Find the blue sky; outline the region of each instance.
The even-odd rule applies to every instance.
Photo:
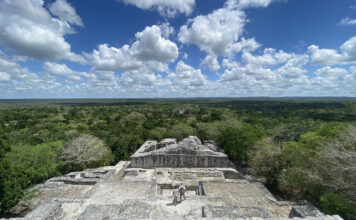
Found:
[[[0,98],[131,98],[154,97],[206,97],[301,96],[356,96],[356,2],[349,0],[166,0],[47,0],[0,0]]]

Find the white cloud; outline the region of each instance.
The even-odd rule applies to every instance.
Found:
[[[123,73],[120,79],[120,81],[124,86],[129,87],[134,87],[139,85],[142,86],[155,86],[162,85],[162,78],[160,75],[156,74],[153,73],[144,69],[143,69],[139,71],[135,71],[127,72]]]
[[[44,0],[26,0],[18,1],[4,0],[0,2],[0,43],[7,47],[15,50],[18,54],[41,60],[50,60],[67,59],[76,62],[84,62],[83,58],[71,51],[71,46],[64,38],[64,35],[74,33],[74,31],[67,21],[69,19],[64,20],[53,18],[44,7]],[[71,16],[75,16],[75,12],[73,8]],[[67,9],[69,9],[71,5],[67,5]],[[73,20],[69,22],[74,22]]]
[[[132,50],[135,56],[137,56],[140,61],[145,61],[173,62],[178,56],[178,49],[177,45],[173,42],[163,37],[163,35],[170,36],[167,33],[166,29],[166,25],[162,26],[152,25],[154,26],[147,27],[141,32],[136,33],[136,42],[132,46]],[[165,31],[161,32],[161,27],[163,27]],[[168,32],[171,33],[171,31]]]
[[[201,15],[189,20],[187,24],[183,25],[180,29],[178,36],[179,41],[185,44],[193,44],[197,45],[200,49],[210,54],[223,55],[231,55],[233,51],[233,45],[237,42],[243,31],[244,26],[246,22],[245,13],[241,11],[237,10],[230,10],[225,8],[221,8],[207,15]]]
[[[311,56],[311,63],[317,65],[331,65],[339,63],[342,59],[342,55],[338,54],[337,50],[329,49],[319,49],[319,47],[315,45],[312,45],[308,47],[308,50]]]
[[[118,81],[120,86],[120,93],[125,95],[127,97],[151,97],[156,95],[160,97],[159,93],[167,93],[166,89],[165,91],[166,86],[170,84],[170,82],[168,79],[164,79],[160,74],[154,74],[151,70],[144,66],[142,68],[125,72],[119,77]]]
[[[261,46],[254,38],[248,39],[244,39],[246,38],[242,37],[241,40],[233,44],[231,50],[234,52],[240,52],[244,50],[247,51],[254,51],[260,47]]]
[[[356,64],[356,36],[347,40],[337,49],[324,49],[312,44],[308,49],[308,54],[296,54],[270,48],[255,52],[261,45],[253,38],[248,39],[243,36],[245,25],[248,21],[244,9],[252,7],[266,7],[274,0],[228,0],[222,8],[214,11],[207,15],[201,15],[191,19],[179,29],[178,40],[184,44],[194,44],[207,54],[200,64],[213,71],[223,68],[218,80],[212,81],[198,68],[179,61],[172,71],[168,66],[179,58],[179,50],[177,44],[170,39],[175,31],[168,23],[149,26],[136,33],[132,43],[117,48],[106,44],[101,44],[89,54],[85,55],[92,68],[89,72],[75,71],[65,64],[56,63],[55,60],[64,59],[83,62],[83,58],[72,52],[71,47],[64,37],[75,32],[72,25],[82,26],[83,22],[71,5],[64,0],[59,0],[47,5],[51,14],[45,9],[43,0],[26,0],[20,1],[0,0],[0,45],[13,49],[20,55],[47,61],[43,63],[43,71],[34,73],[22,66],[26,58],[20,56],[8,57],[0,51],[0,94],[4,97],[26,97],[156,97],[213,96],[291,96],[356,95],[356,66],[345,68],[330,66],[338,64]],[[175,1],[153,0],[141,1],[121,0],[127,4],[131,4],[143,9],[159,11],[164,16],[171,17],[181,13],[190,14],[196,1]],[[308,72],[305,66],[310,59],[311,64],[325,65],[314,72]],[[340,23],[351,25],[354,21],[349,18]],[[180,59],[187,59],[189,54],[182,52]],[[234,55],[241,51],[241,59],[235,59]]]
[[[203,61],[202,64],[210,70],[212,71],[216,71],[220,69],[220,66],[216,56],[214,55],[207,55]]]
[[[354,86],[356,83],[356,66],[352,66],[350,67],[351,79],[352,79],[351,82],[353,82],[352,88],[350,92],[355,96],[356,94],[356,87]]]
[[[308,63],[309,59],[308,55],[302,55],[280,51],[272,49],[266,49],[262,55],[254,55],[248,52],[244,52],[241,63],[227,59],[222,60],[223,65],[226,69],[221,76],[219,81],[215,83],[220,85],[216,91],[218,94],[224,93],[228,96],[347,96],[354,95],[356,91],[355,85],[356,83],[356,68],[350,66],[350,72],[343,68],[335,68],[328,66],[316,70],[312,76],[304,66]],[[225,88],[220,91],[219,88]]]
[[[265,7],[269,6],[272,2],[274,0],[228,0],[226,3],[227,7],[231,9],[238,8],[240,9],[254,7]]]
[[[83,23],[81,19],[77,14],[74,8],[65,0],[57,0],[57,1],[50,5],[49,9],[52,14],[58,16],[61,20],[69,23],[72,24],[80,26],[83,26]]]
[[[164,78],[156,72],[169,72],[168,64],[176,60],[179,54],[178,47],[174,42],[169,40],[169,36],[175,31],[166,23],[159,25],[155,25],[147,27],[141,32],[135,34],[136,40],[130,45],[125,45],[120,48],[111,47],[105,44],[101,45],[90,54],[85,54],[89,62],[92,67],[92,71],[99,72],[104,71],[121,72],[120,76],[116,80],[122,93],[130,97],[135,94],[141,96],[145,93],[149,93],[151,94],[157,91],[159,87],[163,87],[170,84],[169,80]]]
[[[0,83],[6,82],[10,82],[11,80],[11,79],[10,75],[4,72],[0,72]]]
[[[308,50],[311,56],[311,63],[317,65],[325,65],[346,64],[355,63],[356,61],[356,36],[354,36],[349,39],[340,46],[340,54],[337,50],[329,49],[319,49],[319,47],[315,45],[308,46]]]
[[[150,62],[146,62],[146,64],[148,68],[151,72],[169,72],[169,67],[167,63],[165,63],[154,61],[148,61]]]
[[[356,66],[351,66],[350,68],[350,72],[354,74],[356,78]]]
[[[250,95],[262,95],[279,96],[283,94],[293,93],[307,84],[308,80],[306,76],[307,71],[303,67],[308,61],[308,55],[302,55],[290,54],[283,51],[276,51],[275,49],[267,48],[262,55],[256,56],[245,50],[242,57],[243,63],[244,64],[224,59],[223,64],[225,68],[227,68],[221,76],[219,82],[225,88],[230,88],[225,91],[231,90],[230,93],[234,95],[240,95],[245,96]]]
[[[340,25],[355,25],[356,23],[356,19],[351,19],[347,17],[345,18],[344,18],[340,21]]]
[[[356,82],[356,78],[354,73],[349,73],[346,69],[342,68],[334,68],[327,66],[314,71],[317,77],[310,79],[310,86],[309,90],[317,95],[340,96],[353,95],[349,93],[356,93],[355,86]]]
[[[0,57],[0,72],[4,73],[2,74],[3,76],[7,75],[4,78],[10,77],[10,79],[23,79],[30,78],[33,76],[27,68],[23,68],[10,57],[5,56],[7,55],[1,54]]]
[[[60,64],[49,62],[45,62],[43,65],[44,72],[50,75],[57,76],[64,76],[73,81],[79,81],[81,80],[80,76],[89,77],[91,76],[84,72],[77,72],[71,69],[65,64]]]
[[[207,77],[202,73],[200,69],[196,69],[193,67],[184,63],[183,61],[179,61],[176,66],[175,71],[174,73],[170,73],[167,77],[173,80],[172,86],[176,89],[191,89],[195,87],[199,87],[207,84],[208,82]]]
[[[154,10],[158,11],[161,16],[168,17],[174,17],[179,13],[184,13],[189,16],[192,12],[194,8],[195,4],[195,0],[119,0],[117,1],[122,1],[126,4],[128,4],[133,5],[141,9],[146,10]]]
[[[271,48],[267,48],[264,50],[264,54],[260,56],[255,56],[251,54],[251,53],[247,51],[243,52],[242,59],[247,63],[253,63],[254,65],[261,66],[274,65],[279,64],[285,62],[290,59],[293,55],[285,52],[284,51],[280,51],[276,52],[276,50]]]
[[[109,71],[114,71],[118,72],[133,69],[139,68],[143,63],[133,58],[133,54],[131,50],[129,45],[125,45],[120,48],[111,47],[106,44],[102,44],[90,54],[85,54],[90,64],[94,70]]]
[[[19,64],[15,62],[13,57],[8,57],[2,53],[0,53],[0,81],[1,85],[0,88],[0,92],[3,98],[9,98],[11,94],[19,93],[21,98],[29,95],[28,97],[35,93],[42,94],[40,93],[49,95],[51,90],[55,91],[58,87],[60,85],[56,82],[38,74],[32,73],[28,69],[23,67]],[[43,93],[43,91],[48,91],[47,93]]]
[[[294,79],[305,80],[308,78],[303,74],[307,74],[307,70],[303,68],[304,65],[308,63],[309,57],[306,55],[295,55],[293,54],[288,60],[285,64],[276,70],[277,75],[278,75],[285,79]]]
[[[242,9],[248,7],[260,7],[269,5],[271,1],[234,1],[230,0],[225,3],[224,7],[216,10],[206,15],[200,15],[192,19],[189,19],[187,23],[181,27],[178,36],[178,40],[184,44],[193,44],[199,47],[200,50],[205,51],[207,55],[201,64],[214,71],[219,69],[219,64],[217,60],[217,56],[225,56],[232,57],[235,53],[243,51],[253,51],[260,47],[260,45],[254,38],[248,39],[242,37],[245,25],[248,21],[246,15]]]
[[[188,59],[188,54],[186,53],[184,53],[182,57],[184,59]]]
[[[335,78],[342,77],[348,74],[348,71],[342,68],[333,68],[329,66],[328,66],[321,68],[316,71],[315,74],[318,76],[322,77],[326,76]]]
[[[340,50],[342,51],[344,58],[346,62],[355,62],[356,60],[356,35],[348,40],[340,46]]]
[[[141,32],[136,33],[136,41],[131,45],[125,45],[120,48],[111,47],[106,44],[99,45],[98,50],[94,50],[91,54],[85,54],[93,68],[93,70],[100,71],[112,71],[117,72],[126,71],[130,71],[142,68],[147,65],[151,70],[160,72],[165,71],[168,69],[167,63],[173,62],[178,56],[178,46],[167,38],[174,30],[166,24],[158,26],[154,25],[146,28]]]

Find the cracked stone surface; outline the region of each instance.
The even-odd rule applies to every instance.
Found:
[[[100,219],[104,220],[119,219],[247,219],[260,220],[264,219],[277,220],[287,219],[330,220],[341,220],[340,216],[331,216],[325,215],[306,201],[293,202],[285,201],[277,201],[271,193],[261,183],[247,179],[232,167],[179,167],[133,167],[131,161],[121,161],[115,166],[111,166],[71,173],[61,177],[52,178],[44,183],[36,186],[29,190],[34,193],[34,197],[27,201],[21,201],[17,208],[27,215],[22,218],[13,219],[79,219],[83,220]],[[135,154],[148,154],[158,148],[158,152],[169,151],[165,153],[179,152],[179,144],[173,139],[166,139],[159,143],[152,140],[148,146],[147,141]],[[197,137],[190,137],[184,140],[183,148],[196,149],[195,156],[205,151],[219,155],[224,153],[212,142],[208,142],[206,149]],[[172,190],[182,183],[187,187],[186,198],[175,207],[172,203]]]

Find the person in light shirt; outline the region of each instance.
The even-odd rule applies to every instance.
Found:
[[[183,184],[182,182],[181,185],[179,187],[180,201],[181,202],[182,202],[182,198],[183,196],[184,200],[186,199],[185,196],[186,188]]]
[[[179,187],[177,187],[173,190],[172,194],[173,198],[173,202],[174,206],[176,206],[178,202],[177,199],[178,201],[179,191],[178,193]]]

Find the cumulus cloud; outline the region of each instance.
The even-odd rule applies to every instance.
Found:
[[[328,66],[320,68],[313,72],[308,72],[305,66],[309,61],[309,56],[304,54],[295,54],[268,48],[262,55],[255,55],[249,52],[243,52],[242,58],[242,62],[238,62],[228,59],[224,59],[222,63],[226,69],[216,83],[217,93],[224,93],[228,96],[296,96],[340,96],[351,95],[356,92],[355,86],[356,82],[356,68],[350,66],[350,71],[344,68],[335,68]],[[220,91],[219,88],[225,88]]]
[[[243,9],[250,7],[267,7],[272,1],[262,0],[243,0],[239,1],[235,0],[228,0],[225,4],[223,8],[218,9],[206,15],[200,15],[194,18],[188,20],[188,22],[180,28],[178,35],[178,40],[184,44],[193,44],[199,47],[200,50],[204,51],[208,54],[202,64],[211,70],[215,71],[219,69],[219,64],[216,58],[219,56],[226,56],[230,57],[237,53],[245,50],[248,51],[253,51],[260,47],[260,45],[254,38],[246,39],[243,36],[244,28],[248,20]]]
[[[243,52],[242,59],[244,63],[239,63],[235,61],[231,61],[227,59],[224,59],[223,64],[226,69],[218,81],[226,86],[223,88],[233,88],[240,93],[239,95],[249,94],[254,95],[281,95],[281,92],[292,92],[308,83],[305,75],[306,71],[303,66],[308,62],[308,55],[302,55],[290,54],[283,51],[277,51],[274,49],[269,48],[264,50],[264,54],[256,56],[247,51]]]
[[[2,94],[2,97],[7,98],[11,97],[12,94],[20,93],[22,97],[36,93],[41,93],[38,91],[49,91],[53,90],[58,89],[59,84],[56,82],[39,75],[31,72],[26,68],[22,67],[19,63],[17,63],[13,57],[9,57],[0,52],[0,94]]]
[[[10,75],[4,72],[0,72],[0,83],[9,82],[11,81],[11,79]]]
[[[234,44],[236,43],[243,31],[243,28],[246,22],[245,13],[241,11],[237,10],[230,10],[225,8],[221,8],[207,15],[201,15],[189,20],[187,24],[183,25],[180,29],[178,36],[179,41],[185,44],[194,44],[198,46],[201,50],[205,51],[210,54],[223,55],[228,55],[232,53],[232,49]]]
[[[331,65],[339,63],[342,59],[342,55],[337,52],[339,51],[332,49],[319,49],[319,47],[315,45],[312,45],[308,47],[308,50],[311,56],[311,63],[317,65]]]
[[[59,17],[62,21],[68,22],[68,23],[80,26],[83,26],[83,23],[81,19],[77,14],[74,8],[65,0],[58,0],[56,1],[50,5],[49,9],[52,14]]]
[[[168,79],[164,79],[158,72],[169,72],[168,64],[176,60],[179,54],[178,47],[173,41],[169,40],[169,36],[175,31],[170,27],[168,23],[163,23],[165,24],[149,26],[142,31],[135,34],[135,41],[130,45],[125,45],[120,48],[112,47],[106,44],[101,45],[90,54],[85,54],[86,57],[89,63],[92,67],[92,71],[98,72],[103,71],[119,72],[122,74],[117,78],[117,82],[122,92],[130,96],[134,94],[152,93],[158,91],[158,87],[169,85],[170,81]]]
[[[164,63],[155,61],[148,61],[150,62],[146,62],[146,65],[148,69],[152,72],[169,72],[169,68],[168,63]]]
[[[83,76],[87,77],[88,75],[87,73],[83,72],[77,72],[71,69],[65,64],[61,64],[50,62],[45,62],[43,65],[43,69],[47,74],[55,76],[62,76],[66,77],[70,80],[75,81],[80,81],[81,79],[80,75],[81,76]]]
[[[109,71],[114,71],[118,72],[133,69],[139,68],[142,64],[142,62],[135,59],[129,45],[125,45],[120,48],[111,47],[106,44],[98,45],[98,49],[94,49],[91,54],[85,54],[90,64],[94,70]]]
[[[173,62],[178,56],[178,48],[176,44],[168,39],[168,37],[172,32],[172,28],[164,24],[159,26],[155,25],[147,27],[141,32],[136,33],[136,41],[131,45],[125,45],[120,48],[111,47],[106,44],[99,45],[98,49],[96,49],[90,54],[85,54],[94,70],[122,72],[120,71],[130,71],[142,68],[144,65],[149,66],[151,70],[163,71],[167,70],[167,63]]]
[[[220,69],[220,65],[218,61],[216,56],[214,55],[207,55],[203,61],[202,64],[210,70],[212,71],[216,71]]]
[[[167,31],[166,25],[161,26],[153,25],[154,26],[147,27],[141,32],[136,33],[136,42],[132,46],[132,50],[134,54],[140,61],[145,61],[173,62],[178,56],[178,49],[177,45],[173,42],[163,37],[165,35],[167,38],[172,31],[171,30]]]
[[[243,37],[242,36],[241,40],[233,44],[231,50],[234,52],[240,52],[244,50],[247,51],[254,51],[260,47],[261,46],[255,39],[255,38],[246,39]]]
[[[351,19],[347,17],[345,18],[344,18],[340,21],[340,25],[355,25],[356,23],[356,19]]]
[[[183,61],[179,61],[176,66],[175,71],[175,72],[169,74],[168,77],[169,78],[173,80],[173,87],[181,89],[183,88],[186,89],[191,89],[194,87],[199,87],[204,85],[208,83],[207,77],[202,73],[200,69],[196,69],[193,67],[184,63]]]
[[[335,78],[342,77],[348,74],[348,71],[346,69],[340,68],[333,68],[329,66],[327,66],[322,68],[321,68],[316,71],[315,74],[318,76],[322,77],[327,76]]]
[[[254,7],[266,7],[270,5],[273,0],[228,0],[226,3],[227,7],[231,9],[238,8],[240,9]]]
[[[345,57],[346,61],[352,62],[356,61],[356,35],[348,40],[340,46],[340,49]]]
[[[146,86],[150,86],[151,89],[155,87],[155,86],[164,85],[161,75],[157,74],[154,73],[144,68],[142,69],[123,73],[121,77],[120,76],[120,81],[123,85],[127,87]]]
[[[308,50],[311,56],[311,63],[315,65],[325,65],[346,64],[355,63],[356,61],[356,36],[354,36],[349,39],[340,46],[340,53],[336,50],[332,49],[319,49],[319,47],[315,45],[308,46]]]
[[[5,0],[0,2],[0,43],[6,47],[13,49],[19,54],[22,55],[40,60],[50,60],[67,59],[76,62],[84,62],[83,58],[75,53],[71,52],[71,45],[63,38],[67,34],[75,33],[70,24],[82,24],[80,18],[75,14],[75,10],[64,0],[57,0],[52,6],[54,5],[54,12],[59,18],[53,18],[44,7],[44,0],[29,0],[17,1]]]
[[[188,59],[188,56],[190,56],[186,53],[184,53],[182,57],[184,58],[182,59]]]
[[[179,13],[183,13],[187,15],[191,14],[194,8],[195,4],[195,0],[117,0],[123,2],[127,4],[133,5],[141,9],[146,10],[154,10],[158,11],[160,15],[166,17],[170,17],[170,18],[174,17]]]
[[[120,93],[125,95],[127,97],[136,97],[138,96],[143,97],[162,96],[162,94],[167,93],[166,88],[166,86],[170,84],[169,80],[162,77],[162,75],[154,73],[148,67],[144,66],[139,69],[129,71],[125,72],[118,78],[118,82],[120,86]]]
[[[315,71],[316,78],[310,79],[310,84],[313,86],[309,89],[317,95],[326,95],[341,96],[350,95],[350,92],[356,92],[355,87],[356,82],[356,78],[354,73],[349,73],[346,69],[342,68],[335,68],[328,66],[319,69]]]
[[[20,65],[13,60],[13,58],[7,56],[2,53],[0,55],[0,72],[2,72],[3,79],[9,79],[5,81],[9,82],[11,78],[11,80],[22,79],[27,79],[33,77],[34,75],[26,68],[21,67]]]
[[[281,76],[282,78],[290,80],[293,79],[299,79],[300,82],[307,80],[307,77],[303,74],[305,74],[309,71],[302,67],[307,64],[309,59],[310,58],[306,55],[295,55],[293,54],[287,61],[285,64],[276,70],[277,75]]]
[[[87,82],[88,87],[87,90],[92,90],[99,91],[99,93],[105,92],[105,90],[109,91],[111,90],[118,89],[118,78],[116,77],[114,72],[110,71],[99,71],[101,72],[96,72],[96,73],[93,78],[92,77],[88,83]]]
[[[114,74],[114,72],[105,71],[85,73],[85,72],[74,71],[66,65],[50,62],[45,62],[43,65],[43,71],[36,73],[31,72],[26,68],[22,67],[20,63],[15,61],[16,58],[7,56],[0,52],[0,93],[4,98],[29,97],[27,98],[41,97],[45,98],[50,97],[106,97],[115,91],[119,91],[119,88],[117,78]]]
[[[205,15],[200,15],[192,19],[189,19],[187,23],[181,27],[178,36],[179,41],[185,44],[195,44],[202,50],[210,54],[219,55],[230,56],[234,53],[244,50],[248,50],[252,51],[256,49],[260,46],[255,40],[254,38],[250,39],[241,38],[245,25],[248,21],[246,15],[242,9],[248,7],[256,7],[267,6],[272,2],[269,0],[230,0],[226,2],[224,7],[216,10],[209,14]]]
[[[245,62],[249,64],[253,64],[259,66],[275,65],[278,64],[285,62],[290,59],[293,55],[294,54],[290,54],[283,51],[278,51],[278,53],[275,49],[271,48],[266,48],[263,55],[257,56],[252,55],[250,52],[246,51],[243,53],[242,57]]]
[[[183,52],[173,70],[168,67],[179,58],[179,50],[177,44],[170,39],[175,30],[167,23],[145,27],[142,31],[136,33],[132,43],[117,48],[103,43],[85,56],[92,69],[87,72],[75,71],[65,64],[55,62],[60,59],[84,62],[83,58],[72,52],[71,47],[64,37],[75,32],[72,25],[83,26],[83,22],[71,5],[66,0],[59,0],[47,4],[49,12],[44,7],[44,0],[28,0],[18,1],[2,0],[0,4],[0,44],[17,52],[16,56],[10,57],[0,52],[0,94],[4,97],[74,97],[156,97],[209,96],[279,96],[288,95],[293,96],[356,95],[356,66],[344,68],[332,65],[356,64],[356,36],[349,39],[336,49],[320,48],[316,45],[309,46],[307,54],[296,54],[270,48],[255,52],[261,45],[253,38],[244,38],[244,29],[248,20],[244,10],[253,7],[266,7],[274,0],[228,0],[223,7],[205,15],[200,15],[191,19],[180,28],[177,37],[182,44],[193,44],[206,53],[200,65],[214,72],[222,69],[216,81],[210,81],[201,69],[187,64],[188,54]],[[120,0],[146,10],[157,10],[162,16],[173,17],[180,13],[189,15],[193,9],[195,0],[177,1],[151,0],[142,1]],[[26,60],[25,56],[45,61],[40,72],[34,73],[23,67],[21,62]],[[309,61],[313,64],[323,66],[312,72],[308,72],[306,65]],[[353,20],[344,18],[343,24],[351,25]],[[241,59],[234,59],[235,53],[241,53]],[[17,96],[12,94],[22,94]]]

